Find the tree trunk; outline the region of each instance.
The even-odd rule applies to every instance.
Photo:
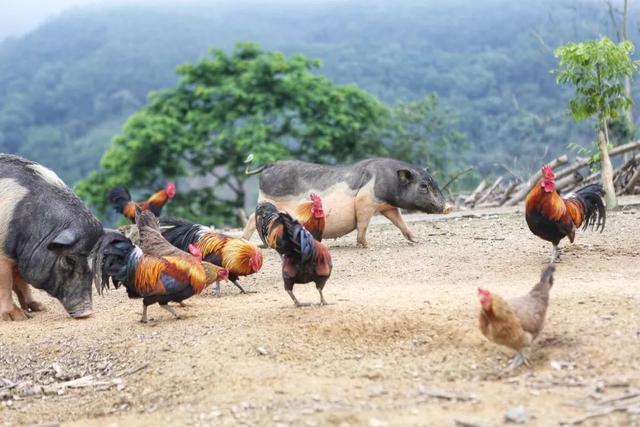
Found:
[[[605,201],[607,209],[613,209],[617,207],[617,200],[613,180],[613,170],[608,151],[608,134],[606,126],[606,120],[600,120],[600,126],[598,132],[598,142],[600,154],[601,170],[602,183],[605,191]]]
[[[628,40],[628,0],[624,0],[623,20],[622,37],[624,41]],[[633,130],[634,125],[633,107],[632,105],[625,110],[625,114],[630,125]],[[624,80],[625,90],[625,95],[631,99],[631,82],[629,76],[625,76]]]

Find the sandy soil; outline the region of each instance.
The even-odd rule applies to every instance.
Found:
[[[265,268],[243,282],[257,294],[238,295],[233,285],[223,285],[223,298],[207,294],[189,300],[190,307],[181,310],[187,319],[175,320],[157,306],[150,307],[151,324],[140,325],[141,301],[127,299],[124,289],[95,298],[96,316],[83,322],[69,319],[56,301],[38,292],[49,310],[23,323],[0,323],[0,377],[22,385],[0,392],[0,425],[59,423],[81,426],[178,425],[373,426],[453,426],[457,420],[485,426],[504,424],[507,410],[523,404],[530,425],[554,425],[588,413],[584,406],[640,390],[640,211],[635,206],[610,214],[605,233],[579,232],[575,244],[567,246],[557,270],[546,326],[532,352],[532,366],[509,374],[501,373],[513,353],[486,341],[477,328],[477,286],[482,286],[508,297],[523,294],[536,282],[551,247],[529,233],[521,211],[505,209],[498,214],[474,213],[411,223],[411,227],[423,242],[410,245],[391,224],[373,225],[369,232],[370,250],[356,249],[354,234],[329,243],[335,267],[324,296],[335,305],[294,309],[279,279],[280,264],[274,252],[265,252]],[[640,408],[589,420],[584,425],[640,425]],[[317,302],[318,296],[312,285],[298,285],[294,290],[301,301]],[[59,389],[56,384],[90,375],[91,386]]]

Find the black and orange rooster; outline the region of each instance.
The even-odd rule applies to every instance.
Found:
[[[289,214],[278,210],[272,203],[264,202],[257,206],[255,215],[258,234],[265,245],[277,251],[282,257],[282,271],[285,289],[296,306],[302,306],[293,293],[294,283],[305,283],[314,282],[319,293],[321,306],[327,304],[323,295],[323,289],[330,276],[332,268],[332,261],[327,247],[322,243],[315,240],[311,233]]]
[[[160,218],[162,236],[175,246],[186,251],[190,245],[195,245],[201,252],[205,261],[227,268],[229,272],[228,279],[243,293],[247,293],[238,282],[239,277],[254,274],[261,269],[263,261],[262,253],[256,245],[244,239],[232,237],[216,231],[209,227],[178,218]],[[220,296],[220,285],[219,280],[216,284],[216,295]]]
[[[143,202],[133,202],[130,194],[127,188],[123,186],[117,186],[112,188],[109,192],[107,198],[108,202],[114,209],[118,213],[122,214],[132,222],[135,222],[136,209],[143,211],[150,210],[157,218],[160,214],[162,209],[167,202],[175,196],[176,192],[176,188],[174,182],[168,182],[166,188],[155,193]]]
[[[325,226],[325,214],[324,212],[321,197],[313,193],[310,196],[310,201],[306,201],[299,204],[294,210],[293,215],[313,236],[317,241],[321,241]]]
[[[574,240],[576,229],[581,226],[585,229],[590,225],[601,232],[604,228],[606,219],[606,211],[602,198],[604,191],[600,184],[591,184],[563,197],[556,192],[555,175],[549,166],[545,164],[542,168],[542,180],[530,192],[527,197],[525,206],[526,220],[531,231],[539,237],[552,243],[551,262],[555,261],[559,255],[558,244],[564,237],[568,237],[572,244]]]
[[[136,215],[136,224],[140,230],[141,243],[140,247],[135,245],[125,236],[114,230],[107,230],[94,249],[92,270],[94,274],[94,281],[99,294],[108,287],[110,278],[116,288],[124,285],[130,298],[143,298],[143,310],[141,322],[147,323],[147,306],[156,303],[176,317],[180,316],[167,304],[171,301],[179,302],[201,292],[209,284],[216,280],[224,280],[229,272],[225,269],[202,261],[200,251],[194,246],[190,247],[190,253],[184,252],[170,245],[160,234],[155,216],[149,210]]]

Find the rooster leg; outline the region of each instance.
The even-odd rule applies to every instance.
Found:
[[[287,290],[288,295],[289,294],[293,301],[296,307],[302,307],[309,306],[312,304],[306,303],[300,303],[294,295],[292,290]]]
[[[179,307],[184,308],[188,307],[189,306],[182,301],[179,301],[178,304]]]
[[[171,313],[176,319],[181,319],[181,317],[173,308],[167,304],[161,304],[160,307]]]
[[[237,280],[235,280],[231,282],[239,289],[242,294],[255,293],[257,293],[257,291],[248,291],[244,290],[242,286],[239,284]]]
[[[328,304],[324,298],[322,289],[318,288],[316,289],[318,290],[320,297],[320,305],[326,305]]]
[[[558,258],[559,260],[559,249],[557,244],[553,244],[552,250],[550,256],[550,263],[554,263]]]
[[[215,294],[216,297],[220,297],[221,295],[221,290],[220,281],[216,281],[216,285],[214,294]]]
[[[142,323],[146,323],[148,322],[147,317],[147,310],[148,306],[144,304],[143,305],[143,311],[142,316],[140,322]]]
[[[296,307],[300,307],[301,305],[293,293],[293,291],[291,290],[286,290],[286,291],[289,295],[293,301]]]

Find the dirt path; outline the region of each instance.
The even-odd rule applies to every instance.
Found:
[[[29,382],[16,389],[0,391],[0,425],[38,424],[55,421],[79,426],[180,425],[227,425],[376,426],[391,425],[452,426],[455,420],[474,420],[481,425],[502,425],[507,409],[524,404],[531,425],[554,425],[587,412],[566,402],[614,397],[640,387],[640,210],[630,208],[611,214],[604,233],[580,232],[558,266],[547,323],[533,354],[531,366],[506,377],[498,373],[513,353],[486,341],[476,328],[478,307],[476,287],[486,287],[507,297],[525,293],[537,280],[550,248],[528,232],[521,212],[471,218],[455,217],[443,220],[410,224],[423,243],[410,245],[392,225],[373,225],[369,233],[370,250],[355,249],[355,235],[329,242],[335,268],[324,295],[335,305],[294,309],[281,285],[277,255],[267,251],[264,270],[244,282],[259,294],[237,295],[233,285],[223,286],[223,299],[207,295],[189,300],[185,320],[174,321],[158,307],[150,307],[151,325],[138,324],[142,302],[128,300],[123,289],[95,298],[96,316],[83,322],[66,318],[60,305],[42,294],[49,310],[24,323],[0,323],[0,379]],[[81,388],[67,388],[60,396],[51,384],[88,375],[102,384]],[[591,421],[608,425],[640,425],[640,415],[617,413]],[[294,291],[301,301],[317,302],[318,296],[312,285],[298,285]],[[450,396],[433,398],[434,390]]]

